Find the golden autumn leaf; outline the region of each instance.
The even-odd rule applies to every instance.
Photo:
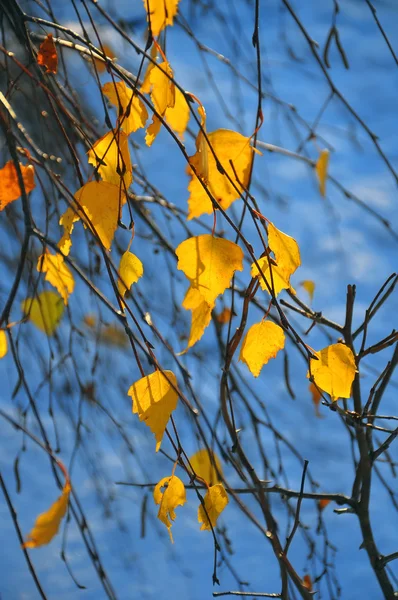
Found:
[[[176,377],[173,372],[167,370],[163,372],[157,371],[140,379],[131,386],[128,391],[128,395],[132,397],[132,409],[134,414],[138,414],[140,421],[144,421],[154,434],[156,441],[156,453],[159,449],[171,413],[176,409],[178,398]]]
[[[313,589],[312,581],[310,575],[307,574],[303,577],[302,581],[303,587],[307,589],[307,590],[311,592]]]
[[[118,122],[123,130],[127,135],[139,129],[144,127],[148,117],[148,113],[145,105],[137,94],[132,89],[127,87],[124,81],[114,83],[110,82],[106,83],[102,88],[103,93],[107,96],[109,100],[118,110]]]
[[[314,281],[310,280],[302,280],[299,285],[303,287],[307,292],[309,296],[311,303],[312,301],[314,296],[315,288],[316,287]]]
[[[52,34],[50,33],[42,43],[39,48],[39,51],[37,57],[37,63],[42,66],[46,67],[46,73],[50,73],[57,74],[58,59],[55,45],[54,43]]]
[[[156,506],[160,504],[158,515],[158,519],[165,524],[168,530],[171,542],[173,543],[173,539],[171,530],[172,524],[176,517],[175,511],[176,507],[184,505],[186,501],[186,491],[183,483],[179,478],[174,475],[161,479],[155,487],[153,495]],[[164,493],[160,488],[165,487]]]
[[[140,91],[145,94],[149,94],[151,90],[152,85],[150,79],[151,71],[156,67],[156,63],[158,56],[158,48],[156,44],[153,44],[151,49],[151,53],[150,53],[152,61],[149,61],[147,66],[142,85]]]
[[[111,130],[97,140],[87,154],[89,163],[96,167],[102,180],[109,183],[122,188],[125,192],[133,181],[132,168],[128,144],[128,136],[124,131],[116,130]]]
[[[275,257],[279,269],[289,278],[297,269],[301,264],[299,247],[295,239],[276,228],[274,224],[269,222],[268,229],[268,243]]]
[[[144,7],[147,12],[147,20],[150,25],[153,37],[157,37],[166,26],[172,26],[174,18],[177,13],[178,9],[179,0],[143,0]]]
[[[59,254],[53,255],[47,251],[39,257],[37,264],[37,270],[40,272],[45,273],[45,280],[55,287],[63,299],[65,304],[68,304],[68,297],[73,292],[75,284],[72,272],[70,270],[64,262],[64,258]]]
[[[196,475],[205,480],[210,486],[220,482],[220,477],[222,474],[222,470],[221,463],[218,457],[215,453],[204,448],[198,451],[190,457],[189,462]]]
[[[318,503],[319,510],[324,510],[331,502],[331,500],[329,499],[320,499]]]
[[[17,199],[21,196],[21,190],[19,184],[17,172],[13,161],[9,160],[0,171],[0,212],[10,203]],[[34,177],[35,173],[33,165],[23,165],[20,163],[21,172],[26,194],[32,191],[35,187]]]
[[[206,135],[224,171],[232,180],[234,187],[225,175],[220,172],[213,154],[200,130],[197,141],[197,152],[189,158],[190,163],[204,180],[210,192],[224,210],[240,197],[240,194],[248,184],[253,153],[253,149],[250,145],[250,139],[236,132],[225,129],[219,129]],[[191,178],[188,188],[190,195],[188,201],[188,220],[213,212],[213,205],[201,182],[188,165],[188,173]],[[206,178],[203,169],[204,161],[206,165]],[[233,161],[234,169],[233,170],[229,161]],[[203,156],[204,152],[207,156]]]
[[[68,255],[72,244],[71,237],[75,222],[81,219],[84,226],[93,229],[106,249],[110,250],[114,235],[118,225],[121,208],[126,201],[126,197],[123,191],[117,186],[104,181],[97,182],[93,181],[86,184],[75,193],[76,206],[68,208],[61,218],[59,223],[64,227],[64,232],[58,246],[64,255]]]
[[[151,89],[150,96],[156,110],[162,117],[166,117],[166,111],[175,106],[175,86],[172,80],[173,72],[170,65],[167,61],[163,62],[153,66],[149,73],[149,82]],[[147,145],[151,146],[159,131],[161,126],[161,122],[157,115],[153,114],[152,124],[148,127],[145,140]]]
[[[201,530],[211,530],[211,527],[216,527],[217,520],[229,502],[227,493],[222,484],[218,483],[210,487],[209,488],[204,498],[204,507],[201,503],[198,510],[198,522],[202,523]]]
[[[278,325],[270,321],[262,321],[259,323],[252,325],[246,334],[242,344],[239,360],[245,363],[254,377],[259,377],[262,368],[270,359],[275,358],[278,352],[284,348],[285,340],[285,335],[283,329]]]
[[[311,392],[313,404],[314,404],[315,412],[316,417],[321,418],[322,418],[322,416],[319,410],[319,406],[322,396],[320,392],[313,382],[311,382],[309,386],[309,391]]]
[[[96,67],[96,68],[99,73],[103,73],[107,70],[106,63],[95,57],[93,61]],[[102,44],[101,50],[105,53],[107,57],[111,59],[115,59],[116,57],[110,45],[106,44]]]
[[[8,347],[6,332],[4,330],[0,330],[0,359],[4,357],[7,353]]]
[[[71,487],[68,479],[65,483],[62,493],[59,497],[46,512],[39,515],[36,520],[34,526],[23,545],[24,548],[36,548],[49,543],[58,532],[61,522],[67,511]]]
[[[192,317],[191,328],[187,346],[185,350],[179,354],[183,354],[198,341],[200,340],[211,319],[212,306],[204,299],[199,290],[190,286],[181,305],[184,309],[192,311]]]
[[[168,107],[165,113],[166,120],[175,133],[177,133],[180,139],[183,140],[190,116],[190,109],[183,93],[175,86],[175,101],[174,106]]]
[[[228,324],[231,319],[231,317],[232,313],[230,309],[226,307],[220,313],[216,315],[216,320],[221,324]]]
[[[328,168],[329,160],[329,150],[323,149],[320,153],[317,161],[315,166],[316,172],[319,182],[319,187],[321,195],[325,198],[326,192],[326,184]]]
[[[119,266],[119,274],[120,278],[117,285],[119,293],[123,298],[132,285],[138,281],[143,274],[143,265],[139,258],[129,251],[126,251],[121,258]]]
[[[355,358],[350,348],[343,344],[338,343],[326,347],[320,351],[315,353],[319,360],[310,359],[310,371],[307,375],[308,378],[311,374],[315,382],[320,389],[329,394],[334,401],[338,398],[349,398],[351,394],[351,388],[357,371],[356,367]]]
[[[265,256],[258,259],[257,262],[261,270],[261,274],[255,262],[251,264],[251,273],[252,277],[258,277],[261,288],[269,293],[269,288],[274,291],[276,297],[284,289],[291,289],[294,293],[294,291],[290,284],[290,276],[274,262],[271,258]],[[268,283],[269,287],[265,284]]]
[[[34,325],[49,336],[53,335],[62,317],[64,310],[64,304],[60,295],[57,292],[51,291],[45,291],[33,298],[28,298],[22,302],[21,307],[23,312]]]
[[[234,271],[243,271],[243,252],[237,244],[221,238],[216,238],[208,234],[192,237],[179,244],[176,250],[178,261],[177,268],[183,271],[190,282],[191,287],[197,289],[205,301],[212,307],[217,297],[229,287]]]

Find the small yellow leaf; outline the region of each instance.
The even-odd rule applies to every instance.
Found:
[[[159,450],[166,427],[171,414],[176,407],[178,399],[177,386],[177,381],[173,372],[167,370],[163,372],[156,371],[148,376],[142,378],[136,382],[129,388],[128,394],[133,400],[132,409],[134,414],[138,414],[140,421],[144,421],[151,430],[155,436],[156,442],[156,452]]]
[[[239,360],[245,363],[248,367],[250,371],[255,377],[259,376],[262,368],[270,359],[275,358],[278,352],[284,348],[285,340],[285,335],[283,329],[278,325],[270,321],[262,321],[251,326],[246,335],[242,344]]]
[[[128,144],[128,137],[124,131],[117,130],[110,131],[96,141],[92,147],[88,152],[88,162],[98,168],[98,172],[103,181],[107,182],[116,186],[121,187],[123,191],[126,191],[132,182],[132,168]]]
[[[49,336],[53,335],[62,317],[64,310],[64,304],[59,294],[53,291],[44,291],[34,298],[28,298],[22,302],[21,306],[22,310],[32,323],[38,328]]]
[[[252,262],[251,271],[252,277],[258,277],[261,288],[269,293],[269,289],[273,290],[276,297],[284,289],[290,289],[294,292],[290,285],[290,276],[285,271],[275,264],[275,261],[266,256],[258,258],[257,262],[261,270],[261,274],[259,271],[256,264]],[[269,286],[268,288],[264,280],[264,277]]]
[[[147,12],[147,20],[150,24],[153,37],[157,37],[166,26],[172,26],[174,18],[177,13],[179,0],[143,0],[144,7]]]
[[[152,122],[148,127],[146,132],[145,141],[146,145],[150,147],[157,136],[161,128],[162,123],[160,119],[154,114],[152,118]]]
[[[117,58],[116,57],[114,53],[112,48],[107,44],[103,43],[100,48],[105,54],[108,58],[113,59]],[[95,63],[96,68],[99,73],[104,73],[107,69],[106,63],[97,58],[94,58],[93,62]]]
[[[315,285],[314,281],[310,280],[304,280],[300,282],[300,284],[307,292],[309,295],[311,303],[312,302],[314,295],[315,289]]]
[[[192,237],[180,244],[176,250],[178,261],[177,268],[183,271],[190,282],[191,286],[199,291],[205,301],[212,307],[218,295],[222,294],[229,286],[234,272],[243,270],[243,252],[239,246],[230,241],[220,238],[216,238],[208,234]]]
[[[37,271],[45,273],[45,280],[55,287],[63,299],[65,304],[68,304],[68,298],[71,293],[73,293],[75,283],[72,272],[70,270],[64,263],[64,258],[59,254],[52,255],[48,251],[38,257]]]
[[[285,273],[288,278],[294,273],[301,263],[299,247],[295,239],[279,230],[271,223],[269,223],[268,230],[268,243],[275,257],[278,267]]]
[[[150,61],[147,66],[142,85],[140,91],[145,94],[149,94],[151,90],[151,84],[150,77],[152,69],[156,67],[155,63],[157,60],[158,54],[158,50],[157,46],[153,43],[151,50],[151,57],[154,62]]]
[[[132,285],[138,281],[143,274],[143,265],[139,258],[129,251],[126,251],[121,258],[119,266],[119,274],[120,278],[118,282],[118,291],[123,298]]]
[[[192,310],[192,320],[190,333],[187,348],[179,354],[183,354],[198,341],[200,340],[203,335],[204,331],[210,323],[212,307],[204,299],[198,289],[191,287],[189,287],[182,303],[182,307],[187,310]]]
[[[315,382],[320,389],[329,394],[334,401],[338,398],[349,398],[351,394],[351,388],[357,371],[356,367],[355,358],[350,348],[343,344],[338,343],[333,345],[328,346],[320,351],[315,353],[319,360],[310,359],[310,371],[307,375],[308,378],[311,372]]]
[[[69,481],[67,479],[61,495],[53,504],[47,512],[40,514],[37,518],[33,528],[27,537],[26,541],[23,545],[24,548],[36,548],[49,543],[58,532],[62,520],[66,513],[68,505],[71,488]]]
[[[189,460],[190,465],[194,471],[196,475],[205,480],[210,486],[220,482],[220,476],[222,476],[222,469],[220,461],[216,454],[204,448],[195,453]]]
[[[190,157],[189,161],[207,185],[210,192],[225,211],[240,195],[249,182],[250,170],[254,151],[250,145],[250,138],[245,137],[239,133],[225,129],[219,129],[207,134],[210,144],[222,167],[233,183],[234,187],[228,179],[218,168],[213,154],[200,130],[196,143],[197,150],[196,154]],[[188,173],[191,178],[188,188],[190,195],[188,201],[189,212],[188,221],[204,214],[213,214],[213,205],[201,182],[188,165]],[[229,162],[233,162],[234,170]]]
[[[186,492],[183,482],[176,476],[172,475],[172,476],[161,479],[156,486],[153,493],[154,500],[156,505],[160,505],[158,515],[158,519],[165,524],[168,530],[171,542],[173,543],[173,539],[171,530],[172,524],[176,517],[175,511],[176,507],[184,505],[186,501]],[[165,486],[165,491],[160,490]]]
[[[13,161],[10,159],[0,171],[0,212],[10,203],[21,197],[21,190],[19,184],[17,172]],[[22,178],[26,194],[32,191],[35,187],[34,177],[35,173],[34,168],[31,164],[26,166],[20,163]]]
[[[217,520],[229,502],[227,493],[222,484],[219,483],[209,488],[204,498],[204,508],[201,503],[198,510],[198,522],[202,523],[201,530],[211,530],[211,526],[216,527]]]
[[[175,101],[174,106],[168,107],[165,113],[165,117],[167,122],[174,131],[180,138],[182,141],[184,138],[184,134],[187,127],[190,115],[190,112],[188,104],[184,96],[180,90],[175,86]]]
[[[7,338],[6,333],[4,330],[0,330],[0,359],[4,357],[7,354],[8,346]]]
[[[319,181],[319,187],[321,195],[325,198],[326,190],[326,185],[327,175],[329,160],[329,150],[325,149],[320,152],[315,168],[317,176]]]
[[[131,89],[127,87],[124,80],[116,83],[110,82],[106,83],[102,88],[102,90],[109,100],[118,110],[118,122],[121,126],[124,132],[128,135],[145,126],[148,115],[145,105],[137,94]]]

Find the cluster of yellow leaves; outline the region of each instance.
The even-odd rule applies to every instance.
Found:
[[[10,159],[0,171],[0,211],[2,211],[7,205],[20,197],[22,192],[21,191],[18,179],[18,175],[13,161]],[[20,162],[20,168],[22,176],[24,187],[27,194],[35,188],[34,176],[35,174],[33,165],[22,165]]]
[[[320,153],[317,161],[315,167],[316,172],[319,182],[319,186],[320,194],[325,198],[326,192],[326,182],[328,174],[329,154],[329,150],[323,149]]]
[[[341,343],[337,343],[326,347],[319,352],[315,352],[317,359],[310,359],[310,370],[306,377],[311,376],[318,387],[331,396],[332,401],[342,398],[349,398],[351,395],[351,388],[357,371],[355,359],[353,352],[349,347]]]
[[[64,303],[60,295],[56,292],[50,290],[46,290],[33,298],[28,298],[23,301],[21,305],[21,308],[23,312],[34,325],[49,336],[53,335],[62,317],[64,310]]]
[[[50,32],[40,46],[39,51],[37,57],[37,63],[41,66],[46,67],[46,73],[50,73],[57,74],[58,60],[55,44],[54,43],[52,34]]]
[[[147,20],[150,24],[150,28],[153,36],[157,37],[166,26],[173,25],[173,20],[177,13],[178,9],[179,0],[143,0],[144,7],[147,12]]]

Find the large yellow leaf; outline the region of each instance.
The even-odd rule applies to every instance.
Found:
[[[0,359],[4,357],[7,353],[8,347],[6,332],[4,330],[0,330]]]
[[[176,250],[178,261],[177,268],[183,271],[190,282],[191,286],[199,291],[205,301],[212,307],[218,295],[222,294],[229,286],[234,272],[243,270],[243,252],[237,244],[221,238],[216,238],[208,234],[190,238],[181,243]]]
[[[45,280],[55,287],[63,299],[65,304],[67,304],[69,295],[73,292],[75,283],[74,280],[73,275],[69,268],[65,265],[63,256],[59,254],[52,255],[47,251],[39,257],[37,265],[37,271],[45,273]]]
[[[217,520],[218,518],[229,502],[227,493],[222,484],[219,483],[209,488],[204,498],[204,508],[201,503],[198,510],[198,522],[202,523],[201,530],[211,530],[211,526],[216,527]]]
[[[95,142],[93,146],[88,152],[88,162],[98,169],[98,173],[103,180],[109,183],[121,187],[125,192],[132,182],[132,168],[128,144],[128,137],[124,131],[116,130],[107,133]]]
[[[181,354],[185,353],[190,348],[198,341],[200,340],[206,327],[210,324],[212,307],[202,296],[198,289],[191,287],[189,287],[182,303],[182,307],[187,310],[192,310],[192,317],[191,328],[187,347]]]
[[[167,108],[165,113],[165,117],[167,122],[174,131],[174,132],[178,134],[181,140],[183,140],[185,131],[187,127],[190,115],[190,112],[188,104],[184,96],[180,90],[175,86],[175,101],[174,106]]]
[[[210,485],[220,483],[220,477],[222,474],[222,469],[220,461],[216,454],[204,448],[196,452],[189,460],[189,462],[196,475],[202,478]]]
[[[148,116],[147,110],[144,104],[137,94],[134,94],[133,90],[127,87],[124,81],[114,83],[110,82],[103,85],[102,90],[109,100],[118,110],[118,123],[120,123],[123,130],[127,135],[139,129],[144,127]]]
[[[143,0],[144,7],[147,12],[147,21],[150,22],[151,30],[154,37],[157,37],[166,26],[172,26],[174,18],[177,13],[179,0]]]
[[[137,282],[143,274],[143,265],[139,258],[129,251],[126,251],[121,258],[119,266],[119,272],[120,278],[118,282],[118,290],[123,298],[133,284]]]
[[[275,358],[278,352],[284,348],[285,340],[285,335],[283,329],[278,325],[270,321],[262,321],[250,327],[243,341],[240,354],[239,360],[245,363],[255,378],[259,376],[262,368],[270,359]]]
[[[0,171],[0,212],[11,202],[17,199],[21,196],[21,190],[19,184],[17,172],[13,161],[10,159]],[[35,174],[34,167],[30,165],[25,166],[20,163],[20,167],[25,191],[27,194],[35,188],[34,176]]]
[[[168,529],[171,542],[173,543],[173,539],[171,530],[172,524],[176,517],[175,511],[176,507],[184,505],[186,501],[186,492],[183,482],[176,476],[172,475],[172,476],[161,479],[156,486],[153,493],[154,500],[156,505],[160,505],[158,515],[158,519],[164,523]],[[160,488],[165,487],[164,493]]]
[[[21,309],[34,325],[49,336],[53,335],[62,317],[64,310],[64,304],[59,294],[53,291],[44,291],[34,298],[28,298],[22,302]]]
[[[198,137],[197,152],[190,158],[190,162],[207,185],[210,192],[225,211],[238,198],[244,187],[248,185],[253,154],[253,150],[250,144],[250,138],[245,137],[239,133],[225,129],[220,129],[207,134],[210,143],[220,163],[233,182],[238,191],[234,188],[225,175],[219,171],[213,154],[200,131]],[[213,212],[213,206],[211,201],[200,181],[188,166],[188,174],[192,177],[187,190],[191,193],[188,200],[189,211],[188,220]],[[207,159],[207,177],[203,177],[204,173],[202,167],[206,157]],[[232,159],[236,175],[230,164]],[[207,152],[207,157],[202,155]]]
[[[71,207],[61,216],[60,223],[64,229],[64,233],[58,245],[63,254],[68,255],[71,247],[71,235],[75,222],[81,219],[85,227],[93,228],[106,249],[110,250],[113,239],[118,223],[121,208],[126,201],[126,197],[123,191],[117,186],[104,181],[97,182],[93,181],[86,184],[76,192],[75,196],[76,204],[75,208]]]
[[[62,520],[66,513],[68,505],[71,488],[69,481],[66,482],[61,495],[52,505],[47,512],[40,514],[37,518],[33,528],[27,537],[26,541],[22,546],[26,548],[36,548],[49,543],[58,532]]]
[[[283,289],[290,289],[294,291],[291,287],[289,280],[290,278],[283,269],[276,265],[274,261],[266,256],[258,258],[257,262],[261,270],[261,274],[259,271],[256,264],[252,262],[251,271],[252,277],[258,277],[261,288],[269,293],[269,289],[273,290],[276,297]],[[270,287],[268,288],[264,280],[264,277]],[[271,265],[271,271],[270,268],[270,263]]]
[[[159,449],[169,419],[172,412],[177,407],[178,395],[174,388],[177,388],[177,381],[173,372],[167,370],[163,372],[156,371],[148,376],[142,378],[133,384],[128,391],[128,395],[132,397],[133,402],[132,407],[133,413],[138,414],[140,421],[144,421],[154,434],[156,441],[156,453]]]
[[[299,247],[295,239],[284,233],[278,229],[271,223],[269,223],[268,230],[268,243],[275,257],[278,267],[289,277],[294,273],[301,263]]]
[[[349,398],[351,394],[351,388],[357,371],[356,367],[355,358],[350,348],[343,344],[338,343],[329,346],[315,353],[319,360],[310,359],[310,372],[306,375],[309,377],[311,373],[315,382],[320,389],[329,394],[334,401],[338,398]]]
[[[324,197],[326,193],[326,185],[327,175],[329,160],[329,150],[325,149],[320,152],[319,157],[316,163],[316,172],[319,182],[319,187],[321,195]]]

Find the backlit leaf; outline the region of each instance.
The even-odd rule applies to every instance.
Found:
[[[28,298],[22,302],[21,308],[30,321],[39,329],[50,336],[53,335],[62,317],[64,310],[64,304],[60,295],[57,292],[51,291],[44,291],[34,298]]]
[[[294,291],[289,282],[290,276],[285,271],[275,264],[275,261],[266,256],[258,258],[257,262],[262,272],[260,273],[255,263],[252,264],[251,269],[251,273],[252,277],[258,277],[261,288],[269,293],[269,289],[273,290],[276,297],[283,289],[290,289]],[[264,277],[269,286],[268,288],[264,280]],[[271,263],[271,269],[269,268]]]
[[[46,67],[46,73],[51,73],[56,74],[57,72],[58,61],[56,49],[51,32],[42,43],[39,48],[37,59],[38,64]]]
[[[191,287],[189,287],[182,303],[182,307],[187,310],[192,310],[192,320],[190,333],[187,348],[180,354],[183,354],[197,342],[200,340],[206,328],[209,324],[211,319],[211,314],[212,308],[200,293],[198,289]]]
[[[6,332],[4,330],[0,330],[0,359],[4,357],[7,353],[8,347]]]
[[[316,417],[321,418],[322,418],[322,416],[319,410],[319,406],[322,396],[320,392],[313,382],[311,382],[309,386],[309,391],[311,392],[313,404],[314,404],[315,412]]]
[[[133,384],[128,391],[128,395],[131,396],[133,402],[132,409],[134,414],[138,414],[140,421],[144,421],[154,434],[156,441],[156,452],[159,450],[166,427],[171,414],[177,405],[178,395],[174,388],[177,388],[177,381],[173,372],[167,370],[163,373],[160,371],[156,371],[148,376],[142,378]]]
[[[43,255],[39,256],[37,266],[37,271],[45,273],[45,280],[55,287],[63,299],[65,304],[67,304],[69,295],[73,292],[75,283],[74,280],[73,275],[69,268],[65,265],[63,256],[57,253],[58,254],[53,255],[46,251]]]
[[[351,388],[357,371],[356,368],[355,358],[350,348],[343,344],[338,343],[326,347],[320,351],[315,353],[319,360],[310,359],[310,370],[315,382],[320,389],[329,394],[334,401],[338,398],[349,398],[351,394]],[[310,373],[306,374],[309,378]]]
[[[229,286],[234,272],[243,270],[243,252],[239,246],[230,241],[220,238],[216,238],[208,234],[192,237],[180,244],[176,250],[178,261],[177,268],[183,271],[190,282],[191,286],[199,291],[205,301],[212,307],[218,295],[222,294]]]
[[[301,263],[299,247],[295,239],[276,228],[273,223],[269,223],[268,228],[268,243],[275,257],[278,267],[289,277],[294,273]]]
[[[189,161],[207,185],[210,192],[225,211],[240,196],[240,192],[248,185],[253,154],[253,150],[250,144],[250,138],[245,137],[239,133],[225,129],[219,129],[206,135],[222,167],[231,179],[235,187],[229,182],[226,176],[219,171],[215,158],[202,133],[199,131],[196,154],[190,157]],[[198,178],[188,166],[188,173],[191,178],[188,188],[190,195],[188,201],[188,220],[213,212],[213,206],[210,199]],[[207,178],[203,170],[204,157],[207,161]],[[230,159],[233,163],[234,171],[231,166]],[[202,155],[206,153],[206,158]]]
[[[143,0],[144,7],[147,12],[147,20],[150,24],[153,37],[157,37],[166,26],[172,26],[174,18],[177,13],[178,9],[179,0]]]
[[[37,518],[33,528],[27,537],[26,541],[23,545],[24,548],[36,548],[48,544],[58,532],[62,520],[66,513],[68,505],[71,488],[69,481],[67,480],[65,484],[61,495],[52,505],[47,512],[40,514]]]
[[[173,72],[170,65],[167,61],[163,61],[152,68],[149,73],[149,80],[151,88],[151,99],[157,112],[165,118],[167,109],[175,107],[175,86],[172,80]],[[146,138],[146,145],[151,146],[161,127],[161,122],[157,115],[153,114],[152,123],[148,128]],[[177,106],[177,115],[179,114]]]
[[[129,187],[132,182],[132,168],[128,144],[128,137],[124,131],[117,130],[110,131],[96,141],[92,147],[88,152],[88,162],[96,167],[100,176],[103,180],[116,186],[120,186],[124,192]]]
[[[311,592],[313,589],[312,581],[310,575],[306,574],[307,575],[304,575],[302,582],[303,583],[303,587],[307,589],[307,590]]]
[[[166,109],[165,116],[166,120],[175,133],[177,133],[181,140],[183,140],[185,131],[187,127],[190,115],[190,112],[188,104],[184,96],[180,90],[175,86],[175,101],[174,105]]]
[[[210,486],[220,482],[220,475],[222,475],[222,470],[220,461],[216,454],[204,448],[195,453],[189,460],[190,464],[196,475],[205,480]]]
[[[119,274],[120,278],[118,281],[118,290],[123,298],[133,284],[137,282],[143,274],[143,265],[139,258],[129,251],[126,251],[121,258],[119,266]]]
[[[329,150],[325,149],[320,152],[315,168],[317,176],[319,181],[319,187],[321,195],[325,198],[326,192],[326,185],[327,175],[329,160]]]
[[[320,499],[318,503],[318,506],[321,511],[325,509],[331,502],[331,500],[329,499]]]
[[[262,368],[270,359],[275,358],[278,352],[284,348],[285,340],[285,335],[283,329],[278,325],[270,321],[262,321],[250,327],[243,341],[240,354],[239,360],[245,363],[254,377],[258,377]]]
[[[314,296],[315,288],[315,283],[311,280],[304,280],[300,282],[300,284],[307,292],[309,295],[311,303],[312,301]]]
[[[107,57],[111,59],[115,59],[116,57],[114,53],[112,48],[107,44],[102,43],[104,44],[98,49],[100,49],[105,53]],[[98,73],[103,73],[107,70],[106,63],[102,61],[97,58],[94,58],[94,62]]]
[[[174,543],[173,536],[171,532],[172,521],[174,521],[176,517],[175,509],[179,506],[183,506],[187,500],[184,485],[180,479],[174,475],[170,477],[163,477],[156,486],[153,492],[153,499],[155,500],[155,504],[160,504],[158,515],[158,519],[164,523],[168,530],[171,542]],[[163,493],[161,487],[165,488]]]
[[[17,172],[13,161],[10,159],[0,171],[0,212],[11,202],[17,199],[21,196],[21,190],[19,184]],[[35,174],[34,167],[30,165],[25,166],[20,163],[21,172],[26,194],[30,192],[35,188],[34,175]]]
[[[124,132],[128,135],[140,128],[144,127],[148,117],[147,109],[140,98],[132,89],[127,87],[124,80],[116,83],[110,82],[106,83],[101,89],[118,111],[118,122],[121,126]]]
[[[211,530],[211,526],[216,527],[217,520],[229,502],[227,493],[221,483],[219,483],[209,488],[204,498],[204,508],[201,503],[198,510],[198,522],[202,523],[201,530]]]

